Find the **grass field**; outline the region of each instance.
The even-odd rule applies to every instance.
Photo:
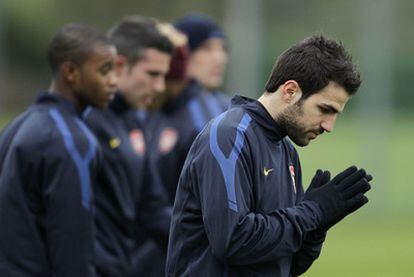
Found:
[[[351,164],[365,167],[374,177],[373,188],[369,194],[370,201],[365,207],[330,230],[320,258],[315,263],[305,276],[332,276],[339,277],[344,276],[357,277],[362,276],[387,277],[414,276],[414,203],[413,199],[414,191],[414,168],[413,164],[414,150],[414,119],[413,115],[402,116],[388,121],[368,120],[361,122],[355,118],[349,117],[343,120],[339,120],[333,134],[326,134],[311,143],[309,147],[298,149],[301,157],[304,184],[307,185],[317,168],[330,169],[334,175]],[[0,117],[0,129],[8,120],[4,117]]]
[[[358,219],[347,219],[339,225],[330,230],[321,255],[310,270],[304,276],[333,276],[338,277],[347,276],[351,277],[360,276],[402,277],[410,276],[414,276],[414,268],[413,264],[414,256],[413,250],[414,244],[414,224],[411,217],[401,218],[394,218],[388,217],[371,219],[358,216]]]

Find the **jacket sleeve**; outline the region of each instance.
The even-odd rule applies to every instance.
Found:
[[[148,157],[145,162],[145,167],[144,171],[145,173],[142,192],[142,196],[140,198],[140,203],[138,203],[138,208],[137,212],[138,216],[138,221],[148,232],[155,240],[158,243],[165,247],[167,246],[172,209],[168,202],[167,195],[161,182],[161,179],[158,174],[153,163],[152,164]]]
[[[47,245],[53,271],[55,276],[93,276],[94,269],[92,265],[93,243],[93,223],[90,184],[90,164],[77,164],[65,147],[56,142],[61,142],[62,138],[56,135],[53,140],[50,140],[48,145],[44,152],[44,157],[43,161],[44,165],[41,169],[43,198],[45,209],[45,238]]]
[[[259,157],[260,153],[252,153],[251,144],[243,133],[234,135],[234,128],[223,128],[218,139],[218,145],[214,145],[214,134],[211,130],[199,140],[197,146],[200,150],[195,154],[191,163],[190,176],[196,187],[193,189],[200,200],[205,230],[210,243],[213,254],[220,260],[228,264],[241,265],[273,261],[286,256],[293,256],[302,246],[302,242],[306,233],[318,228],[321,214],[320,209],[313,203],[306,201],[300,203],[292,207],[274,210],[267,213],[256,212],[253,200],[255,195],[253,175],[253,155]],[[223,151],[223,155],[214,156],[213,151]],[[238,146],[240,150],[240,155],[236,155]]]
[[[291,268],[291,272],[293,276],[297,276],[301,275],[307,271],[313,263],[319,256],[321,252],[323,242],[325,241],[326,235],[326,231],[321,229],[317,229],[306,234],[303,241],[301,248],[297,251],[293,257]],[[302,183],[302,178],[301,167],[298,155],[296,151],[292,146],[292,161],[295,165],[297,179],[298,184],[298,198],[297,203],[303,200],[304,195],[304,191]]]

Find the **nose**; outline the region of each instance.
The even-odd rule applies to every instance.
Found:
[[[112,89],[116,89],[118,85],[119,78],[118,74],[114,71],[112,71],[109,75],[108,83],[111,88]]]
[[[214,50],[211,56],[211,61],[213,61],[220,65],[221,66],[225,66],[226,63],[228,58],[227,53],[224,48],[219,48]]]
[[[327,117],[321,122],[321,126],[324,130],[325,131],[329,133],[333,131],[334,126],[336,119],[336,115],[332,115],[332,116]]]
[[[153,85],[154,85],[153,87],[155,92],[157,93],[161,93],[165,91],[165,77],[163,76],[159,76],[159,77],[155,79]]]

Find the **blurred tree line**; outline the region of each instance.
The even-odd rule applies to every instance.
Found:
[[[18,113],[32,100],[37,91],[48,88],[50,76],[45,57],[45,50],[49,40],[56,30],[63,25],[70,22],[82,22],[91,24],[104,31],[125,15],[138,14],[157,18],[162,21],[172,21],[189,12],[201,12],[214,17],[228,33],[230,41],[229,50],[234,51],[240,46],[240,42],[232,39],[236,31],[247,37],[254,35],[233,28],[229,33],[228,18],[230,13],[237,13],[245,1],[222,1],[216,0],[202,1],[180,0],[125,0],[121,1],[111,0],[0,0],[0,83],[0,112]],[[411,111],[411,107],[414,103],[414,93],[410,92],[414,84],[414,80],[411,76],[414,71],[414,61],[412,51],[414,44],[412,31],[414,24],[410,16],[414,8],[414,2],[406,0],[365,0],[361,1],[355,0],[320,0],[308,1],[304,0],[286,1],[256,0],[254,5],[260,5],[260,9],[255,11],[261,20],[260,29],[260,36],[252,36],[260,41],[260,51],[256,58],[261,66],[252,75],[257,75],[260,81],[255,91],[245,91],[237,85],[226,86],[226,90],[232,94],[236,91],[245,94],[255,96],[259,94],[276,57],[290,45],[312,34],[323,33],[341,40],[352,53],[356,61],[363,60],[363,49],[371,49],[374,53],[379,46],[361,39],[361,19],[370,14],[371,8],[381,2],[388,1],[394,15],[389,28],[381,29],[381,20],[387,20],[387,16],[378,19],[378,29],[373,31],[380,32],[388,46],[387,52],[391,51],[386,70],[392,81],[390,99],[393,109],[399,112]],[[247,59],[252,58],[247,56],[232,56],[232,59]],[[233,68],[228,69],[249,72],[249,68]],[[369,82],[380,81],[372,77]]]

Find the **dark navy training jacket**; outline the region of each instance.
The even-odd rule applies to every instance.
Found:
[[[27,110],[4,129],[0,137],[0,276],[14,277],[29,276],[94,276],[93,259],[93,212],[91,184],[95,178],[95,174],[99,163],[98,157],[99,151],[95,138],[82,121],[74,105],[58,96],[50,94],[43,94]]]
[[[322,214],[319,207],[314,202],[302,201],[304,193],[301,181],[301,170],[297,152],[285,136],[286,135],[258,101],[237,96],[233,98],[233,108],[212,120],[196,139],[190,150],[181,174],[176,195],[170,232],[166,271],[168,276],[288,276],[304,272],[319,254],[324,235],[307,238],[320,224]]]
[[[96,260],[98,273],[107,276],[126,276],[131,271],[132,253],[138,247],[150,239],[166,248],[171,214],[171,209],[167,202],[165,194],[156,174],[149,165],[146,154],[147,148],[141,123],[134,110],[130,109],[120,94],[116,94],[115,98],[110,104],[109,108],[104,110],[91,109],[85,112],[85,117],[87,122],[100,142],[103,153],[103,169],[94,188],[96,196],[96,214],[95,218],[97,235],[96,240]]]

